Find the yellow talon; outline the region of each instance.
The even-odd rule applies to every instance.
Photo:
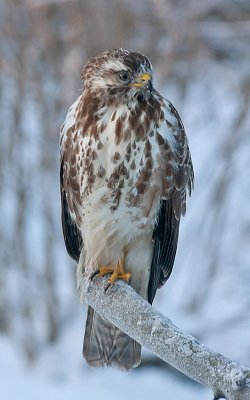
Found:
[[[108,265],[110,266],[101,266],[99,269],[98,277],[99,275],[99,277],[103,277],[106,274],[115,272],[114,271],[114,266]]]
[[[108,281],[109,281],[110,284],[114,284],[118,279],[126,280],[124,281],[130,282],[131,280],[131,275],[132,277],[131,273],[118,273],[115,271],[114,271]]]
[[[111,275],[108,281],[109,282],[106,288],[106,291],[109,286],[114,284],[118,279],[121,279],[129,283],[130,283],[131,279],[132,276],[130,272],[125,273],[124,268],[124,256],[123,254],[119,260],[118,260],[116,264],[112,264],[107,266],[100,266],[99,268],[98,275],[96,276],[102,277],[106,274],[111,273]]]

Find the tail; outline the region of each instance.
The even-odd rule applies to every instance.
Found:
[[[111,366],[123,370],[128,370],[136,367],[140,364],[141,358],[141,346],[134,340],[106,320],[102,319],[91,307],[88,307],[88,312],[83,347],[83,355],[86,360],[88,365],[92,367]]]

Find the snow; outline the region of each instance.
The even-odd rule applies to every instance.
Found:
[[[18,355],[18,348],[6,337],[0,337],[0,368],[1,374],[0,383],[2,399],[14,400],[18,399],[35,400],[80,400],[90,398],[94,400],[111,400],[119,398],[121,400],[135,400],[139,399],[150,400],[154,398],[175,398],[179,400],[211,400],[211,392],[198,384],[194,384],[189,380],[174,374],[171,370],[166,370],[150,367],[138,369],[126,373],[111,369],[91,369],[86,366],[81,356],[81,352],[83,328],[82,317],[80,313],[72,326],[68,328],[57,344],[46,348],[36,364],[25,364]]]

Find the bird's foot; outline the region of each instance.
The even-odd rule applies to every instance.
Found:
[[[101,265],[98,270],[93,273],[90,278],[91,280],[95,276],[103,277],[104,275],[112,273],[105,288],[105,293],[109,287],[114,284],[117,280],[121,279],[129,283],[131,282],[131,276],[132,276],[130,272],[125,273],[124,268],[124,256],[122,256],[117,262],[116,264],[113,264],[106,266]]]

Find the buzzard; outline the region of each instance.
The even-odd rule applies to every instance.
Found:
[[[61,129],[60,140],[60,173],[62,216],[62,226],[66,248],[69,254],[77,263],[77,282],[82,298],[84,293],[84,282],[98,271],[98,275],[110,274],[109,281],[110,286],[118,279],[129,281],[134,289],[152,304],[157,290],[168,280],[173,267],[177,245],[180,219],[186,210],[186,191],[190,194],[193,187],[193,168],[187,139],[182,122],[174,106],[152,86],[152,67],[147,57],[141,54],[121,48],[109,50],[88,61],[82,72],[83,92],[70,108]],[[101,366],[106,365],[125,370],[138,366],[141,355],[141,346],[131,338],[101,317],[89,306],[84,339],[83,354],[89,366]]]

